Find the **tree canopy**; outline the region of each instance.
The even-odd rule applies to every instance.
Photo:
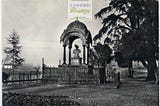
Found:
[[[100,38],[106,35],[106,37],[110,37],[111,39],[115,36],[119,36],[121,38],[119,42],[118,52],[121,52],[123,56],[126,60],[130,60],[141,61],[143,65],[147,68],[148,72],[147,80],[151,80],[155,79],[154,74],[155,69],[156,71],[156,58],[158,61],[158,27],[159,29],[158,22],[158,1],[156,0],[110,0],[109,5],[101,10],[95,15],[95,19],[96,18],[102,19],[102,27],[99,31],[99,32],[94,38],[95,41]]]
[[[106,44],[97,43],[96,46],[95,44],[91,50],[91,56],[90,54],[91,62],[91,63],[96,66],[101,66],[101,67],[105,65],[105,63],[110,63],[111,59],[112,59],[111,55],[112,53],[112,49]]]
[[[22,64],[24,61],[23,57],[22,59],[20,55],[21,54],[21,50],[22,46],[20,45],[20,41],[19,36],[15,31],[15,29],[9,36],[7,39],[7,40],[10,45],[8,47],[4,48],[4,52],[6,55],[5,59],[4,60],[4,64],[7,64],[5,63],[12,65],[13,68],[15,68],[20,65],[22,65]]]

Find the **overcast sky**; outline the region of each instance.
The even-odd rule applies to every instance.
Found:
[[[61,43],[60,45],[60,37],[62,33],[69,23],[73,22],[72,21],[68,21],[67,16],[67,0],[2,0],[2,48],[7,46],[6,39],[11,32],[12,32],[14,28],[16,31],[20,36],[20,41],[23,46],[22,51],[22,57],[25,58],[25,63],[27,64],[40,65],[41,63],[41,58],[44,57],[45,59],[45,63],[49,65],[58,65],[60,60],[64,59],[63,58],[63,48]],[[100,20],[95,20],[93,16],[92,21],[82,21],[87,27],[90,31],[92,35],[92,37],[96,34],[101,27],[102,26],[100,22]],[[92,14],[94,17],[94,14],[98,12],[101,8],[106,6],[107,2],[104,0],[92,0],[93,2],[92,8],[93,8]]]

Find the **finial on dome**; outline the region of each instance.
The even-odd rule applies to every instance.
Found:
[[[76,21],[80,21],[78,19],[78,15],[76,18]]]

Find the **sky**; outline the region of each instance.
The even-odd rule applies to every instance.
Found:
[[[61,60],[62,62],[63,56],[63,48],[61,43],[60,45],[60,37],[67,25],[73,21],[68,21],[68,14],[67,7],[68,9],[67,0],[2,0],[2,49],[8,46],[6,38],[12,33],[14,28],[18,33],[20,36],[20,42],[22,46],[23,46],[21,55],[25,60],[25,64],[40,65],[42,57],[46,58],[45,59],[45,64],[55,66],[59,64],[59,60]],[[94,18],[94,15],[101,9],[106,6],[107,6],[108,2],[104,0],[92,0],[92,20],[88,21],[80,21],[84,23],[90,31],[93,39],[94,35],[96,35],[101,27],[102,27],[101,20],[97,19]],[[5,56],[3,52],[2,54],[2,58]]]

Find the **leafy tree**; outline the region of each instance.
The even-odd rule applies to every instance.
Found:
[[[104,35],[108,35],[106,36],[109,37],[119,36],[121,39],[119,43],[119,47],[118,51],[122,53],[123,57],[128,61],[130,67],[132,68],[132,62],[133,60],[142,62],[143,65],[147,68],[148,74],[146,80],[154,80],[155,76],[154,71],[155,71],[157,67],[156,62],[156,58],[158,61],[158,1],[156,0],[110,0],[110,2],[108,6],[100,10],[95,16],[97,18],[103,19],[102,20],[103,27],[100,30],[98,34],[94,37],[94,40],[96,40]]]
[[[21,50],[22,46],[20,44],[19,40],[19,36],[15,31],[14,29],[13,31],[9,36],[7,39],[7,40],[10,45],[10,46],[5,48],[4,51],[4,52],[6,55],[5,61],[4,64],[6,64],[6,62],[12,66],[13,74],[14,76],[14,72],[15,68],[16,68],[21,65],[23,64],[24,60],[24,59],[20,57]]]
[[[112,56],[111,58],[112,51],[110,47],[106,44],[102,45],[101,43],[97,43],[97,44],[93,46],[93,48],[89,51],[91,51],[90,54],[91,52],[90,57],[92,65],[97,66],[100,72],[99,73],[100,79],[100,83],[105,83],[105,76],[106,78],[105,74],[106,73],[105,71],[105,67],[104,67],[106,63],[107,63],[107,64],[111,62]]]

